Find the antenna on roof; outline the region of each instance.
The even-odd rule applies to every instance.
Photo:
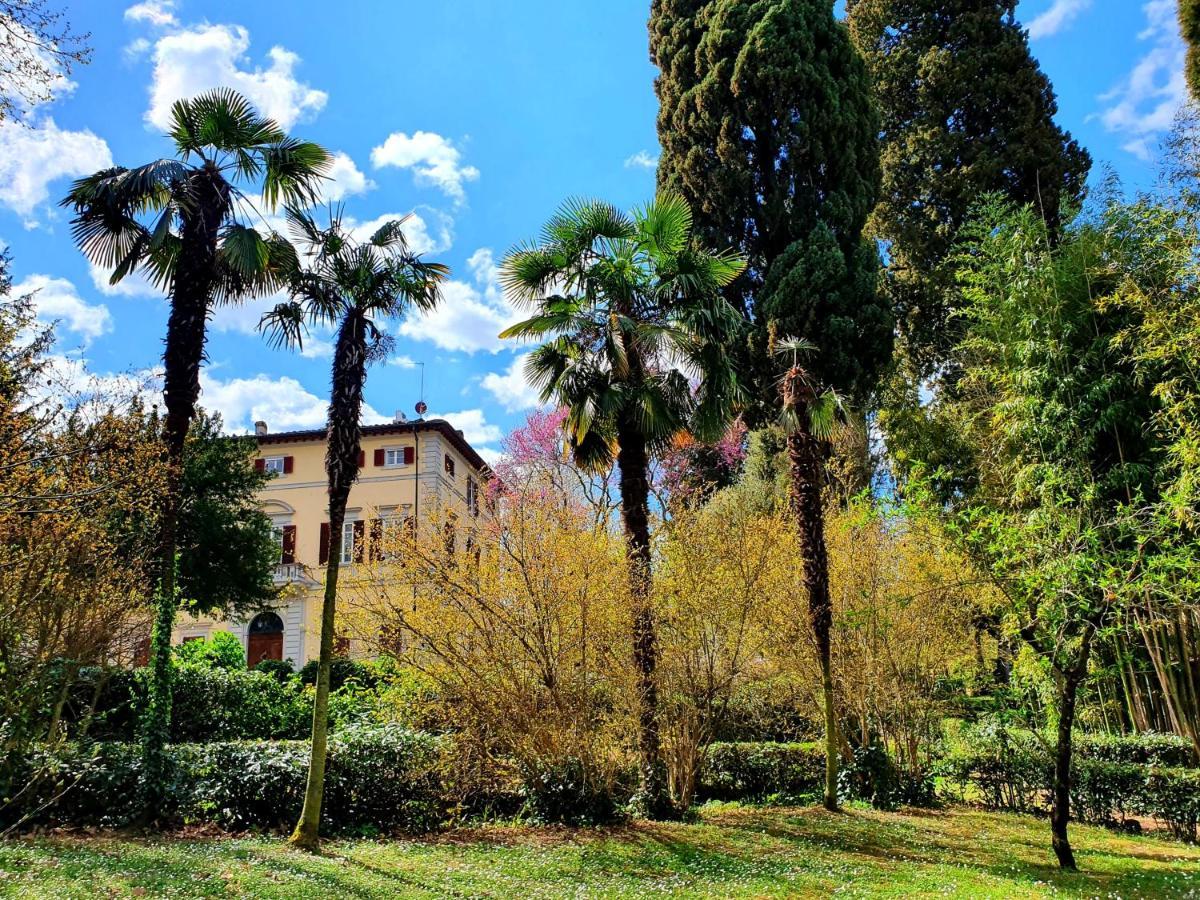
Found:
[[[419,417],[423,417],[428,408],[424,400],[424,377],[425,365],[423,361],[416,364],[420,367],[420,380],[419,399],[415,406],[415,410]]]

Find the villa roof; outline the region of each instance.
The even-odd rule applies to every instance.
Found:
[[[439,433],[449,441],[475,469],[488,471],[488,465],[477,452],[466,440],[462,432],[443,419],[419,419],[414,421],[398,422],[361,426],[362,437],[387,435],[412,434],[434,431]],[[255,435],[259,446],[316,441],[325,442],[327,434],[327,428],[277,432]]]

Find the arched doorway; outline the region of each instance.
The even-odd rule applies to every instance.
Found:
[[[248,631],[247,663],[251,669],[264,659],[283,660],[283,621],[275,612],[261,612],[251,620]]]

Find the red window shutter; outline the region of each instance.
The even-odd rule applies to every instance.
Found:
[[[319,557],[319,563],[323,565],[327,563],[329,559],[330,545],[330,522],[322,522],[320,526]]]
[[[265,471],[265,458],[257,458],[254,462],[255,470],[260,473]]]
[[[357,461],[357,468],[361,469],[365,467],[365,451],[360,450],[358,454]]]
[[[354,522],[353,530],[354,532],[352,554],[352,558],[355,563],[359,563],[363,562],[365,545],[365,533],[366,523],[363,519]]]
[[[378,560],[383,558],[383,520],[380,518],[372,518],[370,522],[369,544],[368,551],[368,560],[373,561]]]
[[[405,465],[412,465],[415,460],[415,448],[410,446],[403,447],[403,457]]]
[[[295,564],[296,537],[296,525],[285,525],[282,529],[282,547],[281,564]]]
[[[383,448],[379,448],[374,451],[374,466],[381,467],[385,465],[385,452]]]
[[[293,472],[294,462],[294,457],[289,455],[284,457],[284,474],[290,474]]]

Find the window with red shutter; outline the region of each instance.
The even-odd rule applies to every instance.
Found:
[[[415,448],[411,446],[407,446],[403,448],[403,457],[405,465],[412,465],[415,460]]]
[[[363,520],[354,521],[353,530],[353,539],[352,558],[355,563],[360,563],[364,561],[365,534],[366,522]]]
[[[357,466],[360,470],[365,467],[365,451],[360,450],[358,454],[357,461]]]
[[[266,460],[263,458],[258,458],[254,460],[254,465],[257,472],[265,472],[266,468]]]
[[[319,563],[323,565],[327,563],[329,559],[330,547],[330,522],[322,522],[320,526],[319,555]]]
[[[381,467],[385,465],[385,451],[382,447],[374,450],[374,458],[373,463],[375,467]]]
[[[283,468],[284,474],[290,474],[293,472],[294,464],[294,457],[289,455],[284,457],[283,464]]]

